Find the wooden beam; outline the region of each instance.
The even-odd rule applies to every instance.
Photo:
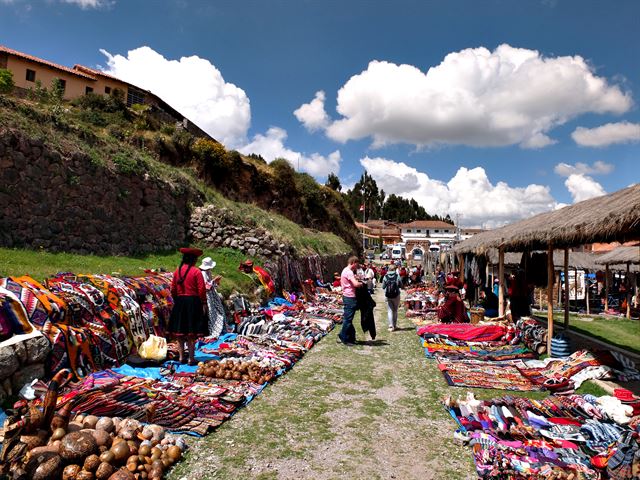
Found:
[[[504,295],[504,247],[499,247],[499,263],[498,267],[499,287],[499,316],[501,317],[505,314]]]
[[[608,303],[609,285],[609,264],[605,265],[605,313],[608,312],[609,307]]]
[[[564,330],[568,330],[569,318],[570,294],[569,271],[569,253],[568,248],[565,247],[564,252],[564,316]]]
[[[547,265],[548,283],[547,296],[548,294],[547,315],[548,322],[547,329],[547,354],[551,355],[551,340],[553,336],[553,289],[554,275],[553,248],[552,244],[549,244],[548,249],[548,260]]]

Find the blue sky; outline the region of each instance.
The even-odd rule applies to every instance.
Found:
[[[491,226],[630,185],[639,180],[640,124],[640,1],[548,1],[231,1],[225,2],[105,0],[0,0],[0,44],[66,65],[99,66],[131,82],[154,91],[229,146],[246,153],[254,151],[268,158],[282,155],[323,181],[328,171],[338,171],[345,186],[355,182],[366,166],[385,190],[416,198],[431,213],[462,213],[462,224]]]

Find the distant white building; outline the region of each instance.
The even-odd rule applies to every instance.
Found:
[[[458,230],[456,226],[442,221],[424,221],[420,220],[400,225],[402,240],[406,247],[406,251],[409,258],[420,253],[424,254],[428,251],[436,251],[449,249],[458,241],[466,239],[484,230],[480,229],[462,228],[458,235]]]

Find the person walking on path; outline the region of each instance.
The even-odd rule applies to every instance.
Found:
[[[208,335],[215,338],[219,337],[223,332],[226,321],[226,317],[224,307],[220,296],[216,289],[221,279],[220,275],[213,277],[211,270],[216,267],[216,262],[211,259],[211,257],[207,257],[202,260],[200,267],[205,284],[208,313]]]
[[[374,290],[375,286],[375,272],[373,269],[371,264],[370,263],[364,273],[366,282],[367,288],[370,294],[372,294]]]
[[[195,338],[207,335],[207,303],[205,283],[201,272],[195,265],[198,257],[203,254],[201,249],[181,248],[180,251],[183,255],[181,263],[174,273],[171,288],[171,293],[174,303],[170,316],[168,331],[177,338],[180,363],[185,363],[184,354],[184,345],[185,339],[188,348],[189,358],[189,365],[195,365]]]
[[[343,298],[343,305],[344,309],[342,326],[340,334],[338,336],[338,341],[347,346],[354,346],[356,339],[355,329],[353,325],[353,319],[357,309],[356,289],[364,284],[356,278],[355,273],[358,269],[359,265],[357,257],[353,256],[348,259],[348,264],[343,270],[341,274],[340,281]]]
[[[385,293],[387,303],[388,329],[391,332],[396,330],[397,324],[398,310],[400,302],[400,286],[401,280],[396,270],[395,265],[390,265],[388,271],[382,281],[382,288]]]

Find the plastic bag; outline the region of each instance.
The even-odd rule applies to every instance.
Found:
[[[165,338],[152,335],[150,335],[148,339],[141,344],[138,350],[139,356],[144,359],[160,361],[165,359],[167,355],[167,343]]]

